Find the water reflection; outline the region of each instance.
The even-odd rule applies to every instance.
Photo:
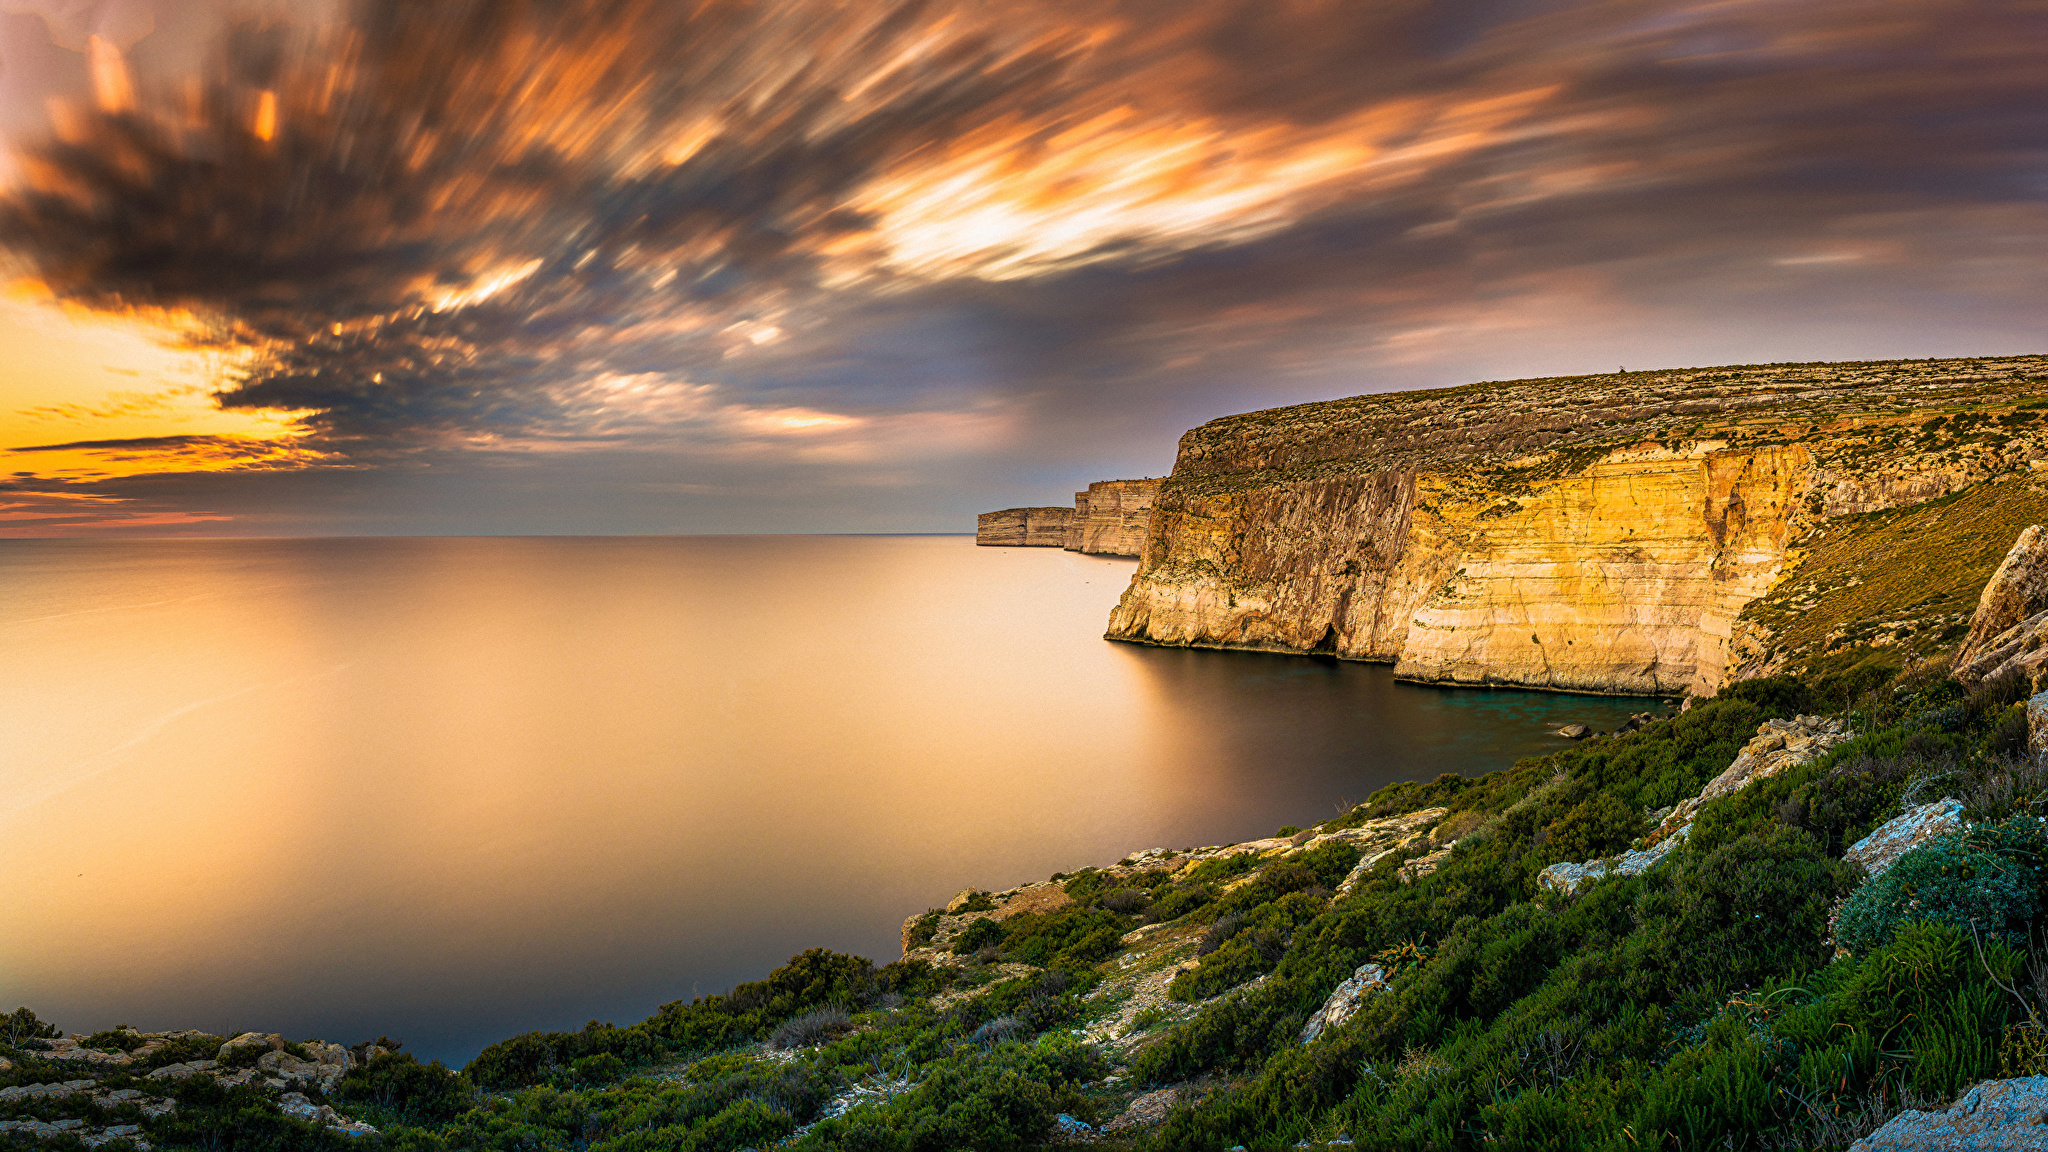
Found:
[[[1561,743],[1547,729],[1568,719],[1608,724],[1640,702],[1511,692],[1454,692],[1394,683],[1385,668],[1286,657],[1147,649],[1097,639],[1132,563],[1049,550],[979,549],[960,537],[689,537],[667,538],[9,542],[0,549],[0,831],[0,1002],[29,1004],[64,1026],[254,1028],[350,1040],[385,1032],[452,1061],[517,1030],[640,1018],[659,1002],[756,976],[798,949],[821,944],[893,959],[899,921],[968,885],[1005,886],[1154,845],[1223,842],[1314,820],[1392,780],[1488,770]]]

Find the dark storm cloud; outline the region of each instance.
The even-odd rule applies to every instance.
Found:
[[[749,452],[873,479],[878,459],[968,453],[1108,460],[1117,437],[1158,436],[1231,408],[1476,373],[1539,372],[1588,344],[1737,358],[1778,348],[1756,334],[1797,314],[1815,356],[1934,311],[2020,317],[2042,287],[2048,12],[2028,5],[1931,0],[1815,3],[1242,2],[773,4],[579,0],[421,5],[385,0],[318,28],[252,21],[230,27],[202,83],[143,76],[134,103],[75,110],[30,156],[29,179],[0,214],[0,234],[54,293],[95,308],[189,313],[195,339],[251,353],[223,404],[307,410],[313,460],[389,460],[422,452],[693,450],[729,473]]]

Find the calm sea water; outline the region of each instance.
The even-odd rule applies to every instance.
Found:
[[[644,1018],[658,1003],[757,977],[794,952],[820,945],[893,960],[901,921],[971,885],[1002,888],[1156,846],[1231,842],[1318,820],[1390,781],[1490,770],[1563,743],[1547,730],[1571,719],[1609,726],[1640,702],[1536,693],[1438,690],[1393,682],[1387,668],[1281,656],[1146,649],[1097,638],[1135,564],[1045,549],[988,549],[957,537],[641,537],[0,542],[0,1007],[28,1004],[70,1031],[114,1025],[272,1030],[351,1042],[385,1032],[455,1064],[514,1032]]]

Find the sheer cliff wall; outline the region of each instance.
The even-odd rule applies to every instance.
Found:
[[[980,514],[977,519],[976,544],[986,546],[1063,547],[1074,510],[1055,506],[1015,508]]]
[[[2048,403],[2048,357],[1983,360],[1753,366],[1507,382],[1331,401],[1223,418],[1189,432],[1155,501],[1137,575],[1110,619],[1109,638],[1160,644],[1313,653],[1389,663],[1408,680],[1647,694],[1713,691],[1734,669],[1765,670],[1785,657],[1773,644],[1785,621],[1748,612],[1802,562],[1802,542],[1993,481],[2024,483],[2032,500],[2047,501],[2028,470],[2048,459],[2048,424],[2031,404]]]
[[[1092,482],[1086,491],[1075,493],[1075,512],[1067,525],[1065,548],[1092,554],[1135,556],[1141,552],[1149,526],[1151,511],[1162,481],[1158,479],[1144,479]]]

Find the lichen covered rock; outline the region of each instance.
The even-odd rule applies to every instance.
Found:
[[[1353,974],[1334,989],[1324,1004],[1307,1022],[1300,1037],[1302,1043],[1311,1043],[1327,1030],[1340,1026],[1354,1015],[1367,997],[1386,988],[1389,976],[1381,964],[1367,963],[1359,967]]]
[[[1876,1131],[1852,1145],[1849,1152],[2048,1152],[2048,1076],[1981,1082],[1945,1111],[1905,1111]]]
[[[1844,855],[1845,861],[1861,866],[1872,880],[1883,874],[1904,854],[1940,836],[1963,830],[1962,803],[1951,798],[1916,807],[1884,824],[1849,848]]]

